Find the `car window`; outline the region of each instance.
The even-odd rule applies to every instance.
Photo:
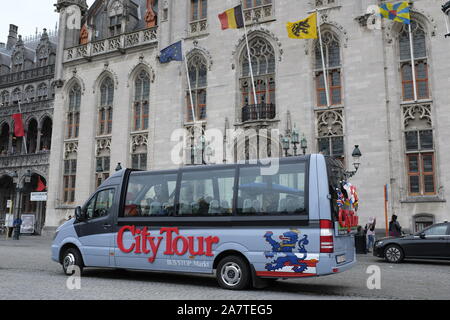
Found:
[[[428,229],[423,232],[426,236],[432,236],[437,235],[435,236],[442,235],[446,235],[447,233],[447,225],[436,225],[438,226],[434,226]]]

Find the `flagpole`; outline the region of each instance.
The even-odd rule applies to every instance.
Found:
[[[418,99],[416,79],[416,73],[414,59],[414,53],[412,33],[411,24],[411,20],[410,23],[408,25],[409,34],[410,46],[411,62],[412,72],[413,81],[414,97],[414,101],[417,101]]]
[[[26,143],[26,136],[24,133],[24,136],[22,138],[25,151],[25,154],[28,154]],[[22,114],[21,107],[21,102],[19,99],[18,103],[19,113]],[[22,126],[23,124],[23,117],[22,119]]]
[[[329,89],[328,82],[328,78],[326,70],[325,59],[323,47],[321,30],[319,10],[316,10],[317,16],[317,26],[318,30],[320,47],[321,51],[321,55],[323,72],[325,85],[327,103],[327,107],[331,107],[330,100]]]
[[[191,83],[189,74],[189,70],[187,61],[184,50],[184,38],[182,41],[182,45],[183,49],[182,50],[184,63],[185,65],[187,79],[189,91],[190,101],[191,105],[191,109],[194,125],[195,127],[196,120],[195,107],[194,107],[192,91]]]
[[[244,28],[246,43],[247,50],[248,60],[251,76],[252,85],[254,102],[255,107],[256,109],[257,101],[256,89],[255,84],[253,70],[250,54],[249,44],[247,32],[246,23],[244,15],[243,4],[242,0],[240,0],[242,16]]]

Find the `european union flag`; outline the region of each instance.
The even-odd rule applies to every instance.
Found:
[[[171,61],[183,61],[182,46],[182,41],[179,41],[162,50],[160,53],[159,59],[160,63],[167,63]]]

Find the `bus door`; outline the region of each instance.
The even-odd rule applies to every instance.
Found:
[[[108,188],[97,192],[88,202],[83,209],[86,220],[81,222],[76,223],[75,228],[82,246],[81,248],[85,265],[87,266],[108,267],[113,265],[111,254],[114,242],[113,223],[113,216],[115,211],[114,202],[114,197],[116,192],[116,188]]]

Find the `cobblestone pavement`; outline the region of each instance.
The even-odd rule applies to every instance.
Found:
[[[81,280],[81,290],[69,290],[66,285],[67,277],[63,275],[61,266],[50,259],[50,249],[51,239],[43,237],[23,237],[18,241],[0,239],[0,299],[65,299],[69,300],[136,299],[176,300],[180,299],[211,300],[270,300],[322,299],[450,299],[450,262],[430,261],[411,261],[397,265],[387,263],[370,255],[359,255],[357,265],[349,271],[328,277],[292,280],[281,280],[264,289],[241,291],[237,292],[224,290],[219,288],[214,277],[209,276],[95,269],[86,269]],[[371,274],[367,274],[368,266],[377,265],[381,271],[381,289],[368,290],[367,281]]]

